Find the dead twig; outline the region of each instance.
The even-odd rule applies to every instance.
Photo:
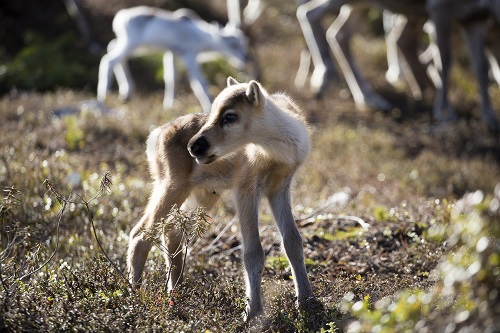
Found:
[[[50,180],[45,180],[44,183],[46,185],[47,191],[51,194],[53,194],[62,205],[61,209],[59,210],[58,215],[56,229],[56,247],[49,258],[40,266],[34,270],[18,278],[17,280],[22,281],[28,277],[36,273],[45,267],[54,257],[58,250],[59,246],[59,231],[61,220],[67,205],[72,195],[72,192],[70,192],[69,196],[66,198],[56,191],[52,184]]]
[[[171,209],[166,218],[162,218],[156,230],[143,230],[144,238],[156,245],[165,255],[168,261],[172,262],[173,258],[179,255],[183,255],[183,262],[179,277],[182,276],[187,257],[187,248],[191,245],[192,241],[202,237],[208,228],[209,222],[209,217],[202,206],[194,210],[183,211],[175,205]],[[157,238],[159,234],[166,236],[170,230],[176,230],[181,233],[181,240],[176,250],[170,252],[163,242],[159,242]],[[170,277],[173,266],[169,265],[167,272],[167,280],[165,286],[167,287],[170,281]],[[177,285],[178,281],[173,284],[174,289]]]
[[[59,231],[62,217],[68,204],[82,204],[88,214],[93,233],[100,250],[114,269],[127,283],[132,291],[134,290],[122,271],[119,268],[111,259],[106,252],[102,244],[97,235],[93,214],[90,208],[90,203],[95,200],[104,193],[111,191],[110,187],[112,183],[108,172],[106,172],[100,182],[100,188],[96,195],[87,200],[78,193],[74,194],[79,198],[81,202],[78,202],[71,200],[74,193],[72,192],[66,197],[64,196],[57,190],[49,179],[44,181],[47,191],[47,193],[55,197],[60,202],[62,206],[57,215],[56,238],[56,247],[49,258],[44,263],[34,270],[18,278],[17,280],[21,281],[36,273],[42,269],[53,259],[59,248]]]
[[[216,244],[229,228],[236,222],[237,218],[235,217],[233,217],[230,222],[225,225],[224,227],[216,237],[208,246],[203,249],[202,249],[201,253],[205,253],[209,251],[213,248],[214,248]]]
[[[93,214],[90,208],[90,203],[106,192],[111,193],[111,188],[112,182],[110,178],[109,172],[106,172],[101,180],[100,184],[100,188],[96,195],[90,199],[86,201],[80,194],[76,194],[80,199],[83,203],[85,209],[89,216],[89,221],[91,225],[95,240],[100,250],[110,264],[114,269],[122,278],[128,285],[130,289],[134,293],[134,289],[130,282],[125,275],[119,268],[111,259],[105,250],[102,244],[97,235]]]
[[[324,205],[316,209],[312,212],[300,218],[295,220],[296,223],[303,227],[313,223],[315,223],[310,220],[323,212],[332,207],[339,206],[344,206],[350,198],[350,195],[345,192],[338,192],[333,195],[328,199]],[[359,224],[366,230],[371,226],[359,217],[355,216],[339,214],[340,215],[332,215],[331,219],[338,219],[351,220],[356,222]]]

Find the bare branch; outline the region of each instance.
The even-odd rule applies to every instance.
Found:
[[[36,273],[46,266],[54,257],[59,247],[59,233],[60,223],[64,212],[69,201],[69,199],[72,195],[71,191],[68,197],[69,198],[65,198],[52,188],[50,182],[45,181],[44,183],[51,188],[51,193],[57,193],[58,200],[62,203],[62,207],[58,213],[58,216],[56,230],[56,247],[49,258],[40,266],[36,269],[31,272],[24,275],[18,278],[17,280],[21,281],[32,275]]]

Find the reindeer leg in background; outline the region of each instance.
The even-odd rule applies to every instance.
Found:
[[[246,28],[252,25],[261,15],[265,7],[264,1],[260,0],[249,0],[247,4],[247,5],[243,11],[243,22]],[[235,1],[233,0],[227,0],[230,1]]]
[[[172,107],[174,102],[175,97],[176,71],[175,60],[173,52],[168,51],[163,54],[163,69],[164,73],[163,74],[165,85],[165,91],[163,103],[163,108],[168,109]]]
[[[451,121],[456,119],[456,113],[450,104],[448,96],[449,82],[449,74],[451,63],[451,53],[450,48],[451,40],[452,19],[447,5],[432,3],[426,7],[430,18],[434,24],[435,29],[434,33],[429,35],[433,38],[439,51],[435,56],[435,67],[439,76],[439,81],[440,85],[436,85],[436,91],[433,112],[434,118],[438,121],[442,122]]]
[[[243,27],[242,26],[243,19],[242,18],[242,13],[241,6],[242,8],[241,0],[227,0],[226,3],[228,15],[228,21],[235,26],[239,28]]]
[[[109,55],[105,54],[101,59],[99,67],[98,81],[97,94],[97,99],[102,102],[106,99],[106,96],[111,87],[111,83],[113,71],[109,59]]]
[[[208,86],[202,73],[198,62],[195,56],[185,55],[181,58],[183,58],[187,71],[189,79],[190,85],[195,95],[201,104],[203,110],[206,111],[210,110],[211,104],[211,97],[208,88]]]
[[[395,14],[387,10],[383,10],[383,24],[386,44],[388,69],[385,75],[387,81],[393,85],[396,85],[400,82],[404,81],[403,70],[402,70],[398,53],[397,42],[397,38],[400,35],[401,25],[406,23],[406,18],[398,14]]]
[[[310,67],[311,63],[311,56],[309,52],[305,47],[301,52],[300,57],[299,67],[297,71],[296,76],[294,80],[294,84],[296,88],[300,89],[304,88],[309,72]]]
[[[494,81],[500,86],[500,67],[498,63],[497,59],[493,53],[488,47],[486,50],[486,54],[488,61],[490,65],[491,74]]]
[[[422,34],[423,30],[423,22],[419,22],[412,20],[408,20],[400,15],[400,19],[404,19],[405,23],[400,27],[402,28],[396,42],[399,49],[403,57],[403,68],[406,79],[410,87],[412,94],[415,99],[421,99],[424,91],[428,88],[432,86],[431,80],[427,75],[425,66],[419,60],[417,47],[418,47],[419,38]]]
[[[124,100],[129,100],[131,96],[135,89],[135,83],[131,75],[128,63],[128,59],[124,58],[114,66],[114,71],[116,78],[119,83],[119,93],[120,97]]]
[[[329,12],[335,9],[332,5],[332,1],[326,0],[316,0],[300,5],[297,10],[297,16],[315,68],[311,77],[311,88],[313,92],[317,97],[321,97],[325,90],[328,84],[330,79],[338,79],[338,75],[335,69],[327,41],[325,37],[325,32],[321,24],[321,19]]]
[[[130,95],[132,84],[127,81],[130,76],[127,71],[123,66],[124,61],[126,61],[127,57],[135,47],[122,40],[118,39],[113,45],[112,49],[102,57],[99,68],[99,76],[97,94],[98,100],[104,101],[110,88],[114,69],[117,65],[122,67],[118,71],[121,75],[117,76],[117,79],[121,98],[127,99]]]
[[[309,74],[309,72],[311,65],[311,56],[306,44],[306,47],[301,50],[300,56],[299,67],[297,71],[296,76],[294,80],[294,84],[297,89],[302,89],[305,87],[307,78]],[[297,0],[296,2],[298,6],[300,6],[310,1],[308,0]],[[328,53],[329,51],[327,47]],[[332,67],[334,67],[333,65],[332,63]],[[329,57],[329,52],[328,54]],[[331,57],[330,60],[331,62]],[[297,12],[298,13],[298,9]]]
[[[485,39],[487,31],[487,27],[485,21],[476,21],[470,23],[465,26],[465,31],[467,39],[469,52],[471,57],[471,62],[478,80],[479,92],[481,98],[482,120],[491,130],[498,131],[500,130],[500,125],[493,110],[488,92],[489,81],[489,77],[488,73],[489,67],[488,61],[485,54]]]
[[[375,92],[364,78],[355,61],[351,51],[350,44],[351,38],[360,23],[360,18],[366,14],[365,7],[360,7],[354,8],[346,5],[341,8],[340,13],[332,25],[327,32],[327,38],[345,77],[357,108],[361,109],[372,108],[388,111],[391,109],[391,104]]]
[[[251,77],[259,81],[262,79],[262,76],[257,53],[255,39],[252,35],[251,26],[258,18],[261,14],[264,7],[265,7],[262,0],[249,0],[244,10],[242,8],[245,1],[241,0],[227,0],[228,19],[231,24],[243,30],[248,39],[248,63],[251,64]]]

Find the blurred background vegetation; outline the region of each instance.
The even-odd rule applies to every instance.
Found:
[[[130,0],[120,1],[114,0],[102,2],[95,0],[84,1],[78,0],[62,0],[43,2],[34,0],[6,1],[0,5],[0,69],[0,95],[13,89],[45,91],[62,87],[81,88],[95,90],[100,57],[105,53],[106,45],[113,37],[111,22],[114,15],[119,9],[138,5],[148,5],[173,10],[184,7],[192,8],[208,21],[216,20],[223,23],[227,20],[227,14],[214,11],[211,5],[202,1],[190,0],[156,0],[134,1]],[[138,77],[143,87],[159,86],[162,82],[161,58],[151,56],[133,61],[131,65],[135,73],[144,73]],[[212,71],[207,78],[212,79],[214,75]]]
[[[0,38],[3,42],[0,51],[0,94],[7,92],[13,88],[24,89],[49,90],[64,86],[73,87],[89,87],[95,84],[97,72],[98,56],[88,51],[84,41],[81,37],[63,1],[54,1],[44,2],[28,0],[3,2],[0,8]]]

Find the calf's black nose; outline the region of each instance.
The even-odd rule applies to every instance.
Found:
[[[201,136],[194,141],[189,148],[192,155],[196,156],[200,156],[206,153],[210,146],[208,142],[205,137]]]

